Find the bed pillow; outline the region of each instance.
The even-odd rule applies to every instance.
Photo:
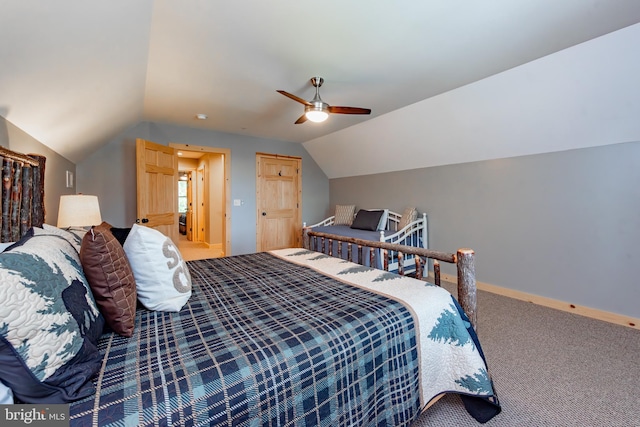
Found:
[[[0,255],[0,380],[12,390],[15,398],[26,403],[66,403],[92,395],[95,391],[90,379],[101,366],[101,358],[96,345],[104,327],[104,320],[97,307],[83,273],[78,254],[68,240],[63,237],[49,234],[37,235],[32,227],[21,240]]]
[[[404,210],[404,211],[401,217],[398,226],[399,231],[412,222],[417,220],[418,213],[415,207],[409,207]]]
[[[113,235],[119,243],[123,246],[129,233],[131,230],[131,228],[125,228],[111,227],[110,230]]]
[[[335,212],[334,225],[346,225],[350,226],[354,220],[355,209],[355,205],[336,205]]]
[[[75,228],[63,229],[47,224],[42,224],[42,227],[33,227],[34,234],[39,235],[55,235],[63,238],[71,243],[78,253],[80,252],[83,237],[86,232],[86,229],[79,228]]]
[[[357,229],[368,230],[373,231],[377,231],[382,217],[384,214],[384,210],[366,210],[362,209],[358,211],[358,212],[350,228]]]
[[[5,251],[8,248],[16,242],[3,242],[5,243],[0,243],[0,253]]]
[[[11,389],[1,382],[0,383],[0,404],[12,404],[14,403],[13,394],[11,390]]]
[[[179,311],[186,303],[190,296],[192,287],[190,272],[177,247],[170,238],[155,229],[134,224],[124,244],[124,250],[130,263],[135,279],[138,299],[148,310],[175,312]]]
[[[389,209],[384,209],[377,228],[377,231],[381,231],[386,230],[387,226],[388,217],[389,211]]]
[[[104,221],[101,225],[93,227],[84,236],[80,253],[80,258],[84,272],[92,291],[97,304],[109,327],[122,336],[129,337],[133,335],[137,302],[136,285],[130,265],[122,246],[110,231],[111,226]]]

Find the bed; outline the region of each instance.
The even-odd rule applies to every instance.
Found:
[[[0,273],[5,284],[0,290],[0,298],[11,303],[0,308],[0,380],[13,388],[18,402],[69,403],[70,426],[144,425],[409,425],[442,393],[459,393],[472,417],[483,423],[501,411],[481,347],[471,322],[457,301],[444,289],[420,280],[365,266],[303,248],[296,248],[188,262],[176,261],[182,279],[189,278],[189,295],[176,310],[152,309],[140,303],[144,286],[138,287],[138,304],[130,308],[132,330],[129,336],[99,304],[103,297],[89,280],[91,270],[82,265],[88,239],[104,236],[109,254],[130,254],[136,224],[122,242],[115,239],[115,229],[102,225],[82,235],[42,224],[29,227],[15,244],[0,255]],[[17,298],[8,298],[12,288],[25,287],[38,292],[54,278],[63,284],[61,293],[49,291],[44,299],[46,308],[33,316],[50,315],[55,308],[60,328],[32,329],[16,346],[12,314],[32,309]],[[55,366],[48,364],[61,354],[46,349],[64,339],[68,342],[58,349],[67,359]],[[52,271],[27,284],[24,276],[49,267]],[[166,242],[160,249],[173,260],[180,255]],[[132,279],[120,273],[126,268],[110,269],[121,283]],[[41,341],[45,334],[59,334],[61,339]],[[129,257],[137,286],[136,261]],[[18,267],[9,261],[21,257]],[[158,275],[158,287],[166,286]],[[23,322],[16,329],[30,326]]]
[[[358,239],[364,242],[384,242],[422,248],[428,248],[428,222],[426,213],[419,214],[415,208],[409,206],[402,214],[386,209],[356,209],[355,205],[336,205],[335,214],[317,223],[310,225],[303,224],[303,242],[308,242],[307,234],[311,231]],[[410,273],[414,268],[413,254],[409,254],[399,261],[396,251],[390,250],[383,257],[381,252],[377,250],[370,254],[366,245],[361,259],[350,243],[343,241],[338,248],[338,243],[335,239],[331,246],[325,240],[325,246],[317,250],[347,259],[350,252],[352,261],[381,269],[385,268],[389,271],[395,272],[401,269],[406,273]]]

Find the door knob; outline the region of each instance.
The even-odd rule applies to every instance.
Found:
[[[262,216],[266,216],[268,214],[266,212],[262,212]]]

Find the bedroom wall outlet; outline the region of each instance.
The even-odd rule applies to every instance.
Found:
[[[69,171],[66,171],[66,188],[73,188],[74,183],[73,185],[74,176],[73,172]]]
[[[236,206],[241,206],[243,203],[241,199],[234,199],[233,201],[233,205]]]

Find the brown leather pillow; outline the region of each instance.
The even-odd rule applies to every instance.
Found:
[[[97,304],[109,327],[122,336],[129,337],[133,336],[137,299],[136,285],[130,265],[123,248],[110,231],[110,225],[104,222],[100,225],[93,227],[86,234],[83,239],[80,254],[80,258],[84,272],[92,291]]]

